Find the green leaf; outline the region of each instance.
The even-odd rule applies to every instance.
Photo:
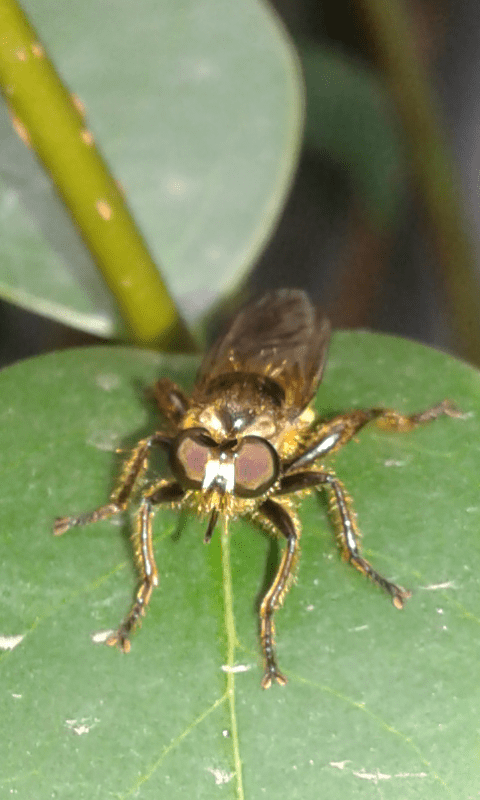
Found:
[[[78,95],[86,107],[87,123],[125,193],[129,205],[152,254],[186,317],[194,321],[215,300],[232,289],[258,257],[279,215],[296,163],[302,126],[302,87],[296,56],[273,11],[257,0],[240,0],[232,5],[219,0],[137,0],[120,0],[113,5],[92,0],[73,0],[68,6],[43,0],[25,0],[22,6],[70,90]],[[0,219],[0,291],[2,296],[28,308],[102,335],[118,335],[124,332],[111,299],[47,177],[13,129],[5,106],[0,121],[0,179],[3,191]]]
[[[355,501],[367,555],[378,569],[414,591],[403,613],[394,609],[386,596],[338,558],[323,500],[312,495],[302,502],[303,549],[298,578],[277,618],[278,656],[290,683],[263,692],[255,608],[276,555],[276,544],[247,521],[234,522],[222,558],[220,530],[207,548],[202,542],[206,521],[167,510],[156,513],[155,548],[161,578],[141,630],[133,638],[129,656],[93,642],[92,635],[115,627],[130,605],[136,582],[129,541],[131,521],[105,522],[52,537],[53,517],[93,508],[108,498],[124,450],[159,424],[143,390],[160,375],[168,375],[190,387],[196,363],[123,347],[61,352],[17,364],[1,373],[0,441],[2,493],[0,503],[1,647],[20,642],[0,655],[1,790],[21,798],[182,798],[241,797],[318,798],[324,799],[378,797],[388,800],[473,797],[478,790],[478,724],[480,701],[476,666],[480,634],[479,539],[479,374],[467,365],[411,342],[380,335],[348,332],[335,335],[326,376],[318,394],[318,407],[325,415],[348,407],[393,406],[406,411],[421,410],[448,396],[466,413],[463,419],[443,418],[406,436],[367,428],[336,457],[335,467]],[[233,607],[224,608],[229,586],[221,574],[231,558]],[[245,671],[224,673],[224,664],[243,666]]]

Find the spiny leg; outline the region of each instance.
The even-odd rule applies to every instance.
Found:
[[[366,410],[354,410],[337,416],[326,422],[322,421],[311,431],[310,438],[305,451],[284,464],[284,471],[289,472],[305,467],[328,454],[335,452],[346,443],[369,422],[375,420],[377,426],[385,430],[400,432],[408,432],[441,416],[460,417],[461,413],[457,407],[447,399],[440,403],[422,412],[409,415],[405,415],[392,409],[380,408],[374,408]]]
[[[290,460],[283,464],[283,471],[286,473],[303,468],[312,464],[317,460],[336,451],[345,444],[362,428],[375,417],[375,411],[354,410],[350,412],[336,416],[329,421],[321,421],[311,430],[308,443],[304,451]]]
[[[341,482],[335,477],[327,474],[325,482],[331,491],[331,500],[330,507],[337,522],[337,536],[342,555],[347,560],[363,574],[390,594],[394,606],[399,609],[403,608],[404,601],[411,596],[410,592],[383,577],[371,565],[361,554],[359,548],[359,532],[356,524],[355,515],[351,506],[351,502]]]
[[[158,585],[158,573],[153,554],[151,522],[152,512],[151,502],[145,498],[142,502],[137,517],[137,529],[134,536],[138,550],[137,554],[142,579],[134,601],[133,607],[116,632],[107,639],[107,645],[118,645],[123,652],[127,653],[130,649],[129,635],[138,623],[140,617],[144,615],[154,587]]]
[[[405,415],[393,409],[370,409],[374,413],[377,426],[386,430],[402,432],[409,432],[417,427],[435,420],[441,416],[448,416],[454,418],[460,418],[462,413],[455,404],[448,400],[444,400],[438,404],[423,411],[409,415]]]
[[[107,639],[107,645],[118,645],[123,652],[130,652],[130,635],[138,624],[141,617],[145,615],[146,609],[149,603],[153,589],[158,585],[158,573],[153,552],[152,531],[153,505],[166,502],[176,502],[182,499],[184,492],[183,488],[176,482],[162,484],[153,488],[142,500],[136,519],[136,529],[133,537],[137,562],[140,572],[141,582],[136,594],[135,600],[130,612],[121,624],[116,632]]]
[[[261,604],[260,611],[260,635],[265,664],[265,670],[261,685],[265,689],[269,688],[274,680],[281,685],[285,685],[287,680],[278,667],[276,658],[274,641],[275,631],[273,616],[276,609],[280,607],[289,588],[293,571],[298,555],[298,534],[292,517],[280,504],[268,499],[262,503],[259,510],[262,515],[278,529],[287,540],[287,544],[277,573]]]
[[[106,519],[124,510],[127,505],[133,490],[139,478],[146,468],[149,450],[155,444],[168,447],[171,442],[171,438],[160,433],[155,434],[139,442],[124,465],[121,477],[118,485],[112,494],[109,503],[94,510],[77,516],[67,516],[57,518],[54,523],[54,535],[61,535],[72,527],[81,526]]]
[[[410,592],[383,577],[372,566],[361,554],[359,544],[360,537],[350,499],[339,479],[331,473],[310,471],[301,473],[287,475],[281,479],[280,486],[276,493],[279,495],[304,489],[322,486],[328,488],[330,495],[330,509],[333,515],[338,541],[343,557],[347,560],[363,574],[386,591],[391,596],[394,606],[399,609],[403,607],[404,601],[411,596]]]

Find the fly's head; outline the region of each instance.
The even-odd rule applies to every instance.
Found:
[[[171,467],[179,482],[184,486],[202,493],[204,504],[207,510],[216,505],[221,512],[231,507],[231,497],[246,499],[262,497],[271,488],[278,478],[279,472],[279,458],[274,446],[265,438],[255,435],[235,436],[222,439],[214,438],[211,431],[202,427],[189,427],[182,430],[173,441],[170,452]]]
[[[188,502],[202,513],[211,515],[206,537],[207,541],[211,536],[218,514],[230,517],[253,512],[273,491],[281,476],[282,464],[294,455],[301,439],[300,430],[311,423],[285,406],[283,389],[271,379],[252,373],[236,373],[219,376],[199,392],[194,391],[190,404],[177,428],[177,433],[170,446],[170,462],[173,473],[181,485],[189,490]]]
[[[189,410],[170,448],[170,461],[172,470],[177,479],[183,486],[192,490],[192,500],[205,513],[213,515],[220,513],[231,516],[253,509],[277,482],[280,471],[280,459],[274,442],[277,425],[268,405],[250,404],[234,402],[234,398],[216,398],[212,403],[196,405]]]

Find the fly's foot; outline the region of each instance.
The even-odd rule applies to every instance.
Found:
[[[465,415],[456,404],[448,400],[444,400],[436,407],[432,410],[437,413],[438,416],[442,414],[454,418],[461,418]]]
[[[390,588],[388,590],[391,594],[393,606],[399,610],[403,609],[406,600],[407,600],[412,596],[411,592],[401,587],[394,584],[390,584]]]
[[[60,517],[55,519],[53,528],[53,532],[55,536],[61,535],[74,525],[73,518],[67,516],[65,517]]]
[[[116,646],[124,653],[129,653],[131,646],[129,636],[129,631],[125,630],[125,627],[122,625],[117,631],[109,636],[106,642],[108,646]]]
[[[403,609],[405,603],[412,595],[411,591],[407,590],[400,586],[387,580],[374,571],[373,571],[368,575],[372,580],[384,589],[391,597],[394,607],[399,610]]]
[[[372,582],[380,587],[391,596],[393,605],[398,609],[402,609],[406,600],[411,597],[411,592],[385,578],[373,568],[371,564],[357,552],[353,553],[347,549],[344,555],[356,569],[369,578]]]
[[[270,687],[275,680],[279,685],[283,686],[287,684],[287,679],[279,670],[275,665],[271,665],[273,666],[267,668],[261,682],[261,688],[266,689],[270,688]]]
[[[130,640],[130,635],[140,623],[141,618],[145,613],[144,601],[142,597],[138,597],[130,613],[122,623],[116,632],[109,636],[106,643],[110,646],[117,646],[123,653],[128,653],[131,647]]]
[[[68,530],[73,527],[81,526],[109,518],[119,513],[123,508],[116,503],[112,502],[91,512],[77,516],[67,516],[56,518],[54,523],[53,530],[54,535],[58,536],[63,534]]]

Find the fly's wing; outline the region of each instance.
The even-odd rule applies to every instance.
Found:
[[[322,376],[330,334],[330,325],[312,304],[304,291],[292,289],[283,289],[268,293],[245,307],[233,320],[224,335],[219,338],[205,356],[198,374],[194,392],[198,396],[205,394],[210,383],[221,375],[227,375],[233,372],[250,373],[270,378],[283,388],[286,405],[301,410],[309,403]]]

